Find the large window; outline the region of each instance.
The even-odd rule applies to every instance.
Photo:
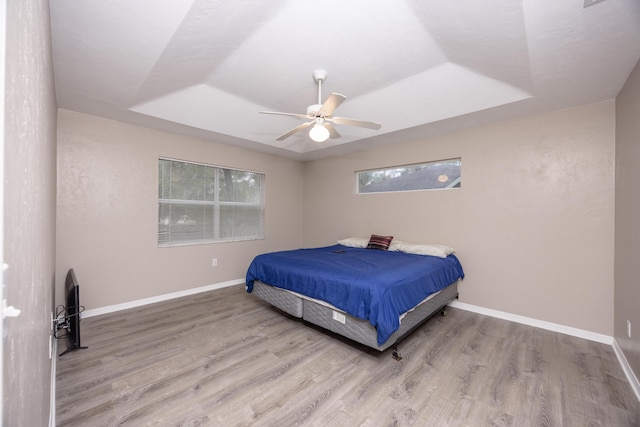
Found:
[[[200,164],[161,158],[159,162],[159,204],[158,245],[165,246],[244,240],[264,239],[264,174],[248,171],[229,169]]]
[[[356,172],[358,193],[371,193],[438,189],[459,188],[461,184],[461,158],[416,164]]]

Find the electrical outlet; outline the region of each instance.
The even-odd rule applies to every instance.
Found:
[[[67,320],[61,312],[56,318],[52,312],[52,334],[54,338],[58,336],[58,330],[63,329],[67,328]]]
[[[212,267],[216,267],[218,265],[218,261],[217,258],[213,258],[212,261]]]
[[[627,332],[628,338],[631,338],[631,323],[628,319],[627,321]]]

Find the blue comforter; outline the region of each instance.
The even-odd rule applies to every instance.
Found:
[[[464,277],[462,266],[454,254],[445,258],[334,245],[320,248],[304,249],[267,253],[255,257],[248,269],[246,280],[246,292],[251,292],[255,280],[327,302],[357,318],[368,320],[377,331],[378,344],[382,345],[400,325],[399,315],[414,307],[429,295]]]

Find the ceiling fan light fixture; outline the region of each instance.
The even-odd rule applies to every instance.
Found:
[[[309,132],[309,136],[313,141],[318,142],[323,142],[327,140],[330,136],[329,130],[324,127],[322,119],[316,119],[316,122]]]
[[[306,114],[302,114],[270,111],[260,111],[261,114],[268,114],[290,116],[308,120],[276,138],[276,141],[281,141],[303,130],[309,129],[308,135],[313,141],[318,143],[327,141],[329,138],[336,139],[341,137],[340,133],[336,130],[333,124],[347,125],[379,130],[381,125],[376,123],[340,117],[333,117],[334,111],[347,99],[344,95],[337,93],[331,93],[327,99],[322,103],[321,91],[322,83],[326,78],[327,74],[325,70],[315,70],[313,75],[318,87],[318,99],[317,103],[307,107]]]

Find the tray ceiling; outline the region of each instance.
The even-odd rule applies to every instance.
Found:
[[[378,145],[395,143],[489,122],[615,98],[640,56],[640,2],[636,0],[608,0],[585,8],[583,0],[492,0],[481,2],[474,0],[376,0],[326,0],[314,3],[290,0],[253,1],[177,0],[161,3],[154,0],[58,0],[51,2],[52,35],[58,107],[303,160],[317,159]],[[262,110],[304,113],[308,105],[316,103],[317,89],[311,73],[320,67],[329,73],[322,87],[323,99],[334,91],[348,96],[335,115],[381,123],[380,131],[337,125],[341,138],[320,143],[313,142],[304,130],[280,142],[274,138],[303,122],[292,117],[259,115]]]

